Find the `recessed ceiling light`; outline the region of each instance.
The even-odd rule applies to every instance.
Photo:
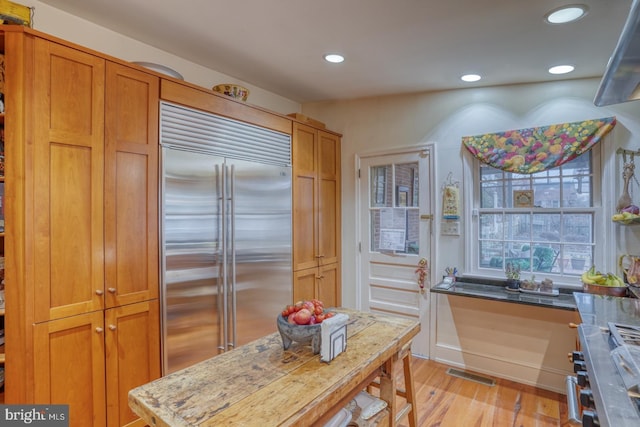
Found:
[[[552,74],[564,74],[572,72],[575,68],[574,66],[570,65],[560,65],[549,68],[548,72]]]
[[[552,24],[559,24],[571,22],[575,21],[582,18],[587,14],[588,8],[586,5],[576,4],[578,5],[570,5],[555,9],[545,15],[545,22]]]
[[[461,76],[461,80],[462,80],[466,82],[475,82],[480,80],[481,78],[481,76],[477,74],[468,74]]]
[[[345,58],[341,55],[337,54],[326,54],[324,57],[325,60],[332,63],[339,63],[343,62]]]

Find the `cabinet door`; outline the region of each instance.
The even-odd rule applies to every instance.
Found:
[[[293,302],[309,300],[316,298],[316,294],[315,290],[318,271],[317,267],[294,272],[293,295]]]
[[[323,302],[325,307],[338,307],[341,305],[341,301],[340,272],[339,263],[322,266],[318,268],[319,273],[318,278],[316,298]]]
[[[105,426],[106,422],[105,407],[105,381],[103,311],[90,313],[36,324],[34,330],[34,404],[69,404],[70,427]]]
[[[105,135],[105,270],[106,306],[111,307],[158,298],[158,267],[159,263],[158,240],[158,150],[159,78],[145,73],[107,61]]]
[[[34,315],[37,322],[103,309],[104,257],[104,223],[103,219],[104,185],[104,89],[105,61],[89,54],[40,39],[34,39],[35,52],[32,84],[34,88],[33,116],[29,124],[34,132],[32,170],[26,170],[26,184],[27,200],[32,200],[33,232],[27,239],[33,239],[33,251]]]
[[[125,425],[138,418],[130,409],[128,405],[128,391],[134,388],[158,378],[161,376],[160,359],[159,303],[157,299],[105,310],[105,322],[107,397],[107,425],[117,427]]]
[[[316,169],[317,133],[315,129],[294,122],[292,142],[293,180],[292,189],[293,203],[293,271],[317,267],[317,201],[317,174]]]
[[[340,261],[341,224],[340,217],[341,206],[340,201],[341,196],[340,185],[340,140],[338,136],[318,130],[318,154],[317,158],[319,206],[318,225],[318,254],[320,265],[334,264]]]

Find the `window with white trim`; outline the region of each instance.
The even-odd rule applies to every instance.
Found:
[[[519,265],[522,279],[535,276],[538,281],[547,277],[565,284],[579,284],[579,276],[593,264],[598,264],[603,255],[598,247],[598,239],[602,234],[602,218],[600,194],[599,149],[597,147],[573,160],[555,168],[529,175],[506,172],[474,160],[474,235],[477,239],[472,250],[474,259],[472,269],[484,276],[503,277],[506,264]]]

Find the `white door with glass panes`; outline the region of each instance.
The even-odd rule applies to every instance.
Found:
[[[429,357],[429,294],[431,258],[431,231],[432,225],[431,194],[432,183],[430,150],[427,148],[405,153],[360,157],[359,204],[359,235],[360,239],[359,286],[361,308],[366,311],[392,314],[419,320],[421,324],[421,332],[413,341],[412,350],[414,354]]]

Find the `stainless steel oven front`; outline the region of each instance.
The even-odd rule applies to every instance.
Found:
[[[582,323],[578,328],[581,350],[573,353],[573,359],[575,376],[567,376],[567,399],[570,421],[574,424],[586,426],[619,427],[640,427],[640,343],[640,327],[629,326],[610,323],[607,327],[586,324]]]

